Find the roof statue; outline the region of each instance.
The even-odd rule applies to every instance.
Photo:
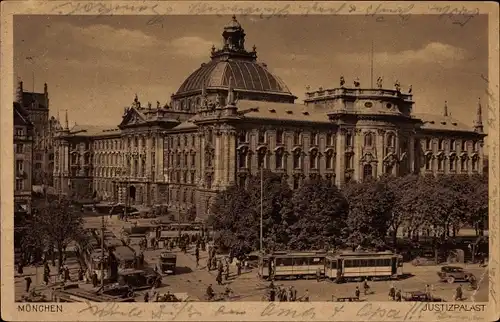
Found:
[[[408,93],[410,93],[411,95],[412,91],[412,85],[409,85],[409,88]]]
[[[148,109],[151,109],[152,105],[151,102],[148,102]]]
[[[306,87],[306,91],[309,92],[310,88],[310,85],[307,85]]]
[[[256,45],[253,45],[252,49],[252,53],[253,51],[255,53],[257,48]]]
[[[340,87],[344,87],[345,81],[344,77],[342,75],[340,78]]]
[[[354,82],[354,86],[357,88],[361,87],[360,86],[360,82],[358,77],[357,77]]]
[[[398,92],[400,92],[401,87],[400,84],[399,80],[396,80],[394,86],[395,86],[395,90]]]
[[[382,77],[378,77],[377,80],[377,86],[380,90],[382,88],[383,84],[383,79]]]
[[[215,53],[216,49],[214,44],[213,46],[212,44],[211,51],[212,54]]]
[[[139,101],[138,96],[139,95],[135,94],[134,101],[132,106],[136,108],[140,108],[141,106],[140,102]]]
[[[157,109],[160,109],[160,103],[161,102],[157,101]]]
[[[215,99],[215,106],[216,108],[221,106],[221,98],[219,93],[217,93],[217,95]]]

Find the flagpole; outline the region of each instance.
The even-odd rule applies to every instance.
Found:
[[[371,87],[369,88],[373,88],[373,69],[374,53],[374,43],[372,39],[371,48],[371,66],[370,77]]]
[[[263,248],[263,163],[262,161],[261,168],[261,193],[260,197],[261,201],[260,206],[260,251],[262,254]]]

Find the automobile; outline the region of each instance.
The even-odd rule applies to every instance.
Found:
[[[431,295],[421,291],[412,291],[410,292],[405,292],[403,296],[402,297],[405,301],[424,302],[443,302],[442,298],[435,297]]]
[[[153,286],[157,288],[161,286],[162,280],[161,275],[157,273],[153,270],[148,268],[144,269],[131,269],[124,269],[119,272],[119,276],[118,281],[121,285],[129,285],[135,291],[149,288]]]
[[[162,252],[158,260],[159,271],[162,273],[169,274],[169,273],[175,275],[176,273],[176,255],[175,253],[167,252]]]
[[[470,281],[470,280],[474,275],[470,272],[465,270],[461,267],[457,266],[443,266],[439,272],[437,273],[440,279],[440,281],[445,281],[451,284],[455,282],[456,281]]]

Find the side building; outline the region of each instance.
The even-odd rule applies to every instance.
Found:
[[[27,214],[31,213],[32,180],[33,144],[33,125],[29,120],[27,113],[20,104],[14,102],[13,106],[14,128],[14,140],[13,144],[14,158],[14,212],[17,214]]]
[[[375,88],[363,88],[358,79],[349,87],[342,76],[338,87],[307,92],[303,105],[295,103],[296,98],[279,77],[271,73],[266,64],[258,61],[256,47],[249,51],[245,49],[245,32],[235,17],[223,29],[221,49],[212,48],[210,59],[188,76],[167,104],[143,107],[136,96],[130,107],[126,107],[121,122],[117,127],[97,130],[93,127],[77,127],[60,132],[57,141],[59,151],[56,155],[55,178],[60,177],[60,190],[69,193],[77,188],[68,183],[84,176],[86,184],[104,200],[141,205],[167,204],[174,212],[184,213],[195,207],[198,218],[205,218],[217,192],[233,184],[246,185],[250,177],[265,169],[278,173],[296,190],[306,179],[323,177],[340,186],[351,180],[363,180],[385,174],[400,176],[407,174],[482,173],[484,138],[481,103],[477,108],[477,118],[473,126],[464,125],[450,116],[446,102],[441,115],[416,115],[413,111],[414,102],[411,88],[404,92],[397,80],[392,88],[385,88],[380,77]]]

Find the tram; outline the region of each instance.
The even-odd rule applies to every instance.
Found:
[[[271,271],[274,278],[301,278],[315,276],[318,270],[318,268],[323,276],[325,270],[324,261],[326,256],[326,252],[319,251],[317,252],[311,251],[313,252],[275,252],[271,254],[260,255],[259,260],[259,269],[258,273],[261,278],[269,278]]]
[[[334,280],[338,283],[348,280],[369,278],[370,279],[388,279],[397,278],[403,274],[402,269],[403,263],[402,256],[389,251],[382,252],[343,252],[327,255],[325,259],[325,277],[329,279]]]
[[[370,278],[397,278],[402,275],[403,257],[390,251],[380,252],[340,252],[330,253],[319,251],[314,252],[276,252],[269,254],[259,254],[258,273],[259,277],[265,279],[272,277],[276,279],[285,278],[301,278],[315,276],[319,271],[322,276],[339,283],[350,280]]]

